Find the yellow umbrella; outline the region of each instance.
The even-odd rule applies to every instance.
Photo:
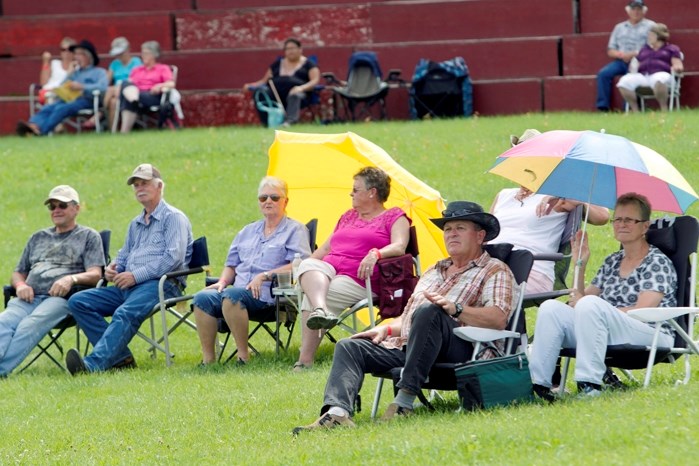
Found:
[[[267,174],[285,180],[289,187],[288,216],[304,223],[312,218],[318,218],[318,244],[322,244],[332,232],[340,216],[351,207],[350,193],[352,188],[352,176],[363,166],[376,166],[385,171],[391,178],[391,193],[385,205],[389,208],[396,206],[404,210],[416,226],[422,270],[447,256],[444,246],[442,231],[430,222],[429,218],[441,217],[441,212],[444,208],[444,202],[439,193],[411,174],[390,157],[382,148],[351,132],[336,134],[306,134],[276,131],[274,141],[269,150],[269,164]]]

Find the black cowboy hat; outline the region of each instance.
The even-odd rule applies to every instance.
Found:
[[[96,51],[95,46],[89,41],[84,39],[76,44],[70,46],[69,49],[72,52],[79,48],[85,49],[92,55],[93,61],[93,66],[97,66],[99,63],[99,57]]]
[[[466,201],[454,201],[447,204],[447,209],[442,212],[443,218],[429,219],[442,230],[448,221],[464,220],[471,221],[478,224],[486,231],[486,235],[483,241],[488,241],[497,237],[500,231],[500,227],[499,222],[496,217],[491,214],[484,212],[483,208],[477,203]]]

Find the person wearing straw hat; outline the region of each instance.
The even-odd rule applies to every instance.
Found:
[[[283,50],[284,56],[274,61],[266,71],[262,78],[254,82],[244,84],[243,89],[246,91],[263,86],[269,83],[275,99],[285,108],[286,116],[283,125],[287,126],[297,123],[302,103],[313,90],[320,80],[320,71],[316,63],[303,55],[303,51],[300,40],[293,38],[289,38],[284,41]],[[262,123],[267,127],[267,114],[263,112],[258,112]]]
[[[672,307],[676,305],[677,276],[672,261],[657,248],[646,241],[645,235],[649,228],[651,209],[647,198],[633,192],[618,197],[612,222],[615,239],[621,243],[622,249],[607,256],[589,286],[585,287],[585,271],[590,255],[587,236],[578,230],[572,245],[572,260],[579,269],[568,304],[554,300],[545,301],[539,308],[535,326],[535,337],[530,357],[530,368],[535,393],[542,398],[551,401],[555,399],[551,389],[551,380],[561,348],[576,348],[575,378],[580,396],[593,397],[600,395],[606,370],[605,356],[608,345],[652,345],[655,329],[653,325],[634,319],[626,314],[629,310],[648,307]],[[668,327],[660,331],[658,345],[673,346],[674,331]]]
[[[94,286],[101,277],[105,261],[101,237],[96,230],[76,224],[76,219],[80,211],[80,200],[77,191],[68,185],[59,185],[52,189],[44,203],[48,208],[53,226],[35,232],[28,241],[12,275],[11,282],[17,296],[9,301],[4,312],[0,313],[0,377],[5,377],[15,369],[50,330],[69,314],[67,297],[75,285]]]
[[[525,187],[503,189],[496,195],[489,211],[499,219],[501,229],[500,234],[493,243],[509,243],[514,245],[516,249],[528,249],[534,254],[553,254],[559,250],[560,242],[569,213],[578,206],[581,202],[534,193]],[[555,280],[554,273],[555,263],[551,261],[540,261],[535,261],[527,281],[527,293],[552,292]],[[609,213],[606,208],[592,205],[589,209],[588,223],[595,225],[605,225],[609,219]],[[510,135],[510,142],[513,147],[541,134],[537,129],[528,129],[519,137]]]
[[[414,401],[435,362],[463,362],[472,358],[473,344],[454,336],[453,328],[468,325],[496,329],[504,329],[515,306],[519,289],[509,268],[483,250],[483,245],[497,236],[500,229],[498,220],[474,202],[456,201],[449,203],[441,218],[431,219],[443,232],[445,245],[449,256],[426,271],[420,279],[401,316],[391,322],[351,336],[338,342],[335,348],[332,367],[326,385],[321,417],[311,424],[295,428],[293,434],[309,430],[355,426],[351,419],[354,403],[366,373],[385,372],[397,367],[403,367],[397,395],[384,414],[382,419],[387,420],[412,414]],[[491,350],[480,354],[481,359],[494,357]]]

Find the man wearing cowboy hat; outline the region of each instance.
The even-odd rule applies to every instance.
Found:
[[[145,207],[130,223],[123,247],[119,251],[116,259],[105,269],[105,278],[115,285],[82,291],[71,297],[69,307],[80,328],[84,331],[93,347],[93,351],[84,360],[78,350],[70,349],[66,355],[66,367],[72,375],[84,372],[98,372],[116,368],[134,368],[136,364],[128,345],[142,324],[159,300],[159,279],[167,273],[186,268],[192,256],[192,231],[190,221],[184,213],[167,203],[163,198],[164,183],[158,169],[150,164],[141,164],[135,168],[132,174],[127,180],[127,185],[132,186],[137,200]],[[186,283],[184,276],[166,281],[164,285],[165,298],[169,299],[180,295]],[[112,316],[111,322],[105,321],[105,316]]]
[[[354,427],[351,415],[355,399],[362,385],[364,374],[374,372],[386,372],[397,367],[403,367],[401,378],[397,385],[399,392],[383,416],[385,420],[412,414],[414,401],[435,362],[464,362],[471,358],[473,350],[472,344],[455,336],[452,331],[455,327],[467,325],[504,330],[515,305],[518,288],[508,267],[483,250],[484,243],[498,237],[499,221],[476,203],[464,201],[450,202],[442,217],[431,221],[444,231],[444,240],[449,257],[426,271],[420,279],[401,316],[387,324],[354,335],[339,342],[336,346],[331,371],[326,385],[322,415],[312,424],[294,429],[295,435],[302,431],[342,426]]]
[[[78,193],[69,185],[60,185],[52,189],[44,203],[48,208],[53,226],[37,231],[31,236],[11,277],[11,282],[17,297],[9,301],[4,312],[0,313],[0,377],[6,376],[16,368],[47,333],[70,313],[66,297],[75,285],[94,286],[100,278],[105,261],[101,238],[94,229],[78,225],[75,220],[80,210]]]
[[[49,133],[66,118],[75,115],[81,110],[93,108],[93,91],[105,92],[108,85],[107,74],[105,70],[96,66],[99,62],[99,57],[93,44],[85,39],[69,48],[74,53],[75,61],[69,66],[67,78],[60,87],[64,93],[56,93],[62,100],[44,107],[30,118],[29,122],[20,121],[17,126],[17,134],[22,135],[45,135]]]
[[[654,21],[644,18],[648,9],[643,0],[631,0],[625,8],[630,19],[617,24],[612,32],[608,43],[607,54],[613,61],[604,66],[597,74],[597,97],[596,106],[599,111],[609,111],[611,104],[612,83],[615,77],[626,74],[628,70],[629,62],[635,57],[646,42],[649,30],[655,25]]]

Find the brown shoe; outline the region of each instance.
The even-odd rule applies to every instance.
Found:
[[[293,435],[297,435],[301,432],[319,429],[330,429],[338,427],[345,427],[352,428],[356,427],[355,423],[348,417],[334,415],[326,413],[310,425],[297,427],[292,430]]]
[[[125,359],[121,361],[113,366],[112,367],[113,370],[120,370],[133,369],[137,368],[137,365],[135,360],[133,356],[130,356]]]
[[[406,408],[399,405],[395,403],[391,403],[388,407],[381,419],[383,421],[388,421],[396,418],[397,417],[405,417],[413,415],[414,413],[413,409]]]

